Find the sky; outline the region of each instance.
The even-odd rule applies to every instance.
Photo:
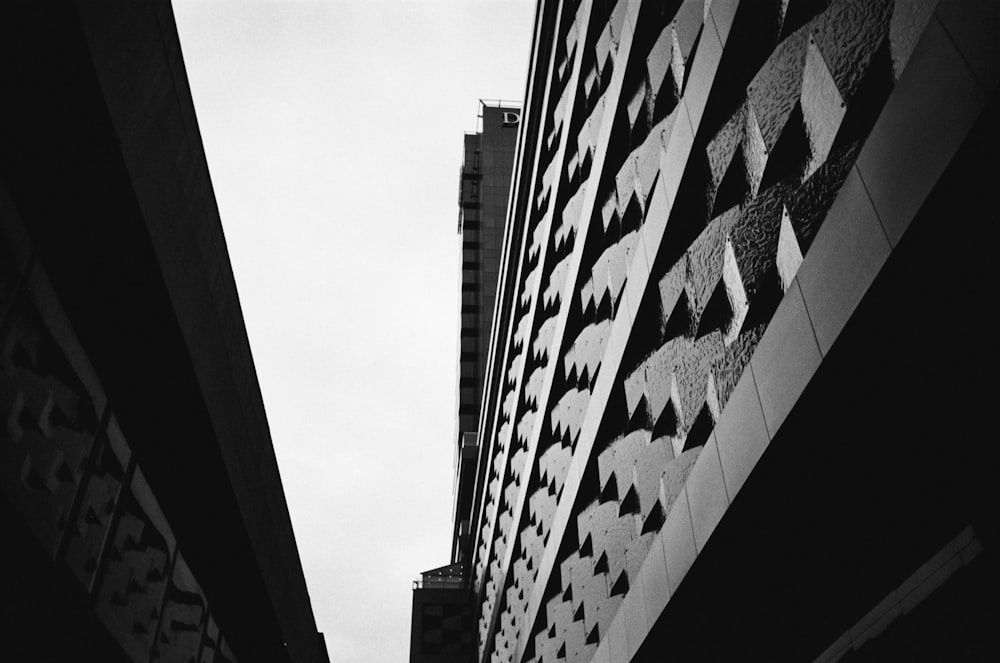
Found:
[[[523,99],[535,6],[534,0],[270,0],[173,0],[178,31],[291,518],[316,620],[334,663],[408,660],[412,581],[423,571],[449,563],[450,548],[458,329],[460,240],[455,230],[463,132],[475,130],[480,99]]]

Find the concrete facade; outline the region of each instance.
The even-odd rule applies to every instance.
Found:
[[[477,443],[481,454],[470,581],[479,613],[476,660],[496,662],[695,660],[988,660],[995,657],[997,518],[989,496],[988,397],[976,376],[996,370],[996,358],[962,317],[986,311],[995,295],[989,270],[993,243],[967,225],[996,217],[991,188],[997,177],[1000,12],[993,3],[871,0],[540,1],[512,187],[498,306],[511,307],[491,339]]]
[[[280,480],[169,2],[9,4],[0,12],[0,71],[5,101],[0,110],[0,356],[0,519],[4,533],[2,641],[4,661],[327,661],[322,635],[317,632]]]

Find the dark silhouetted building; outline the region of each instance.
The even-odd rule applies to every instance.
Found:
[[[0,12],[0,314],[0,522],[3,552],[0,657],[5,661],[200,662],[253,661],[326,662],[322,636],[317,632],[283,493],[169,1],[136,2],[7,3]]]
[[[451,561],[448,565],[422,573],[421,580],[414,583],[412,614],[410,663],[463,663],[474,658],[476,612],[469,582],[470,524],[476,520],[477,468],[482,467],[477,444],[477,434],[502,255],[505,239],[504,231],[520,114],[520,107],[504,102],[481,101],[477,132],[465,134],[462,166],[460,175],[458,230],[462,240],[461,295],[460,311],[453,524]],[[501,318],[509,313],[499,311]]]
[[[477,431],[490,341],[490,335],[504,239],[504,229],[520,112],[519,107],[501,102],[480,102],[479,131],[465,135],[463,164],[461,169],[458,231],[462,239],[461,297],[456,426],[455,504],[453,518],[452,563],[467,561],[470,543],[469,526],[475,518],[473,512],[476,467],[478,463]]]
[[[982,380],[997,370],[987,313],[995,304],[995,183],[1000,179],[998,109],[1000,5],[988,2],[860,0],[539,1],[521,123],[496,310],[509,312],[494,322],[478,427],[479,458],[470,582],[478,617],[475,660],[494,663],[776,660],[780,661],[995,660],[997,517],[992,498],[992,393]]]

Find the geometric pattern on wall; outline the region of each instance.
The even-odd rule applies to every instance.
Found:
[[[97,376],[75,334],[40,263],[21,261],[15,253],[24,247],[0,242],[0,258],[4,262],[0,283],[0,449],[0,493],[56,565],[63,568],[92,599],[95,614],[130,659],[140,661],[235,663],[236,659],[210,611],[208,601],[183,558],[168,523],[138,465]]]
[[[707,53],[707,2],[620,2],[563,2],[558,8],[541,131],[535,162],[521,252],[510,329],[492,369],[504,376],[496,427],[482,433],[490,458],[473,578],[481,600],[480,661],[588,661],[618,610],[659,529],[802,260],[936,5],[932,0],[799,0],[740,3],[721,54]],[[647,286],[627,298],[634,321],[604,411],[588,417],[588,408],[635,260],[647,260],[651,270]],[[599,422],[579,466],[584,469],[570,514],[556,541],[549,537],[568,472],[587,420]],[[720,58],[713,82],[690,76],[699,59]],[[656,184],[661,176],[680,179],[676,200],[668,201]],[[536,575],[546,553],[557,560],[546,578]],[[689,118],[689,97],[705,103],[701,118]]]

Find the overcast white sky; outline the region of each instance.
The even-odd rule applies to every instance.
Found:
[[[475,130],[479,98],[520,100],[523,96],[535,0],[343,0],[319,1],[173,0],[174,8],[190,82],[288,503],[316,619],[335,663],[404,661],[408,659],[412,580],[423,571],[449,562],[460,244],[455,231],[463,132]]]

